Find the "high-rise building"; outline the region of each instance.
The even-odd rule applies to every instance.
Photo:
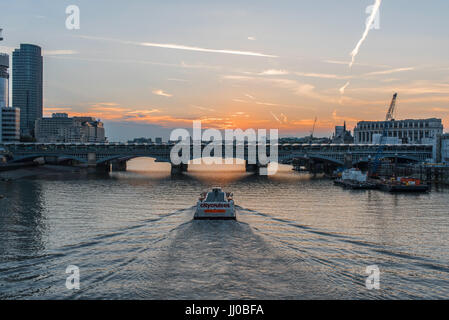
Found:
[[[9,105],[9,75],[8,71],[9,65],[9,55],[2,53],[0,53],[0,108],[3,107],[8,107]]]
[[[21,44],[20,49],[16,49],[13,53],[13,60],[12,73],[13,77],[12,84],[12,102],[13,106],[20,109],[20,130],[22,136],[34,136],[34,128],[36,119],[42,118],[43,104],[43,59],[40,47],[32,44]]]

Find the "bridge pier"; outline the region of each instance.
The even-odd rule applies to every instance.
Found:
[[[344,156],[344,167],[347,169],[349,169],[353,167],[353,157],[351,153],[346,153]]]
[[[305,168],[307,172],[311,173],[315,173],[315,164],[313,160],[309,159],[305,161]]]
[[[176,165],[171,164],[171,174],[174,175],[178,174],[182,174],[182,172],[187,172],[188,168],[188,164],[184,164],[180,163],[182,164]]]
[[[315,176],[317,174],[324,173],[325,171],[325,164],[323,163],[318,162],[312,159],[309,159],[306,164],[306,171]]]
[[[111,166],[111,170],[114,171],[126,171],[127,169],[127,163],[128,162],[124,161],[114,160],[116,161],[112,161]]]
[[[96,158],[96,153],[89,152],[87,155],[87,161],[88,159],[87,163],[89,168],[95,168],[97,167]]]
[[[93,167],[89,166],[89,168],[91,168],[95,170],[96,172],[103,173],[109,173],[111,170],[111,164],[108,162],[105,162],[101,163],[95,165],[97,166]]]
[[[98,163],[96,161],[96,153],[89,152],[87,155],[87,160],[88,158],[87,164],[89,171],[102,172],[110,172],[110,169],[111,165],[109,161]]]

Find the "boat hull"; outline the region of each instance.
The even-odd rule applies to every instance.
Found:
[[[362,182],[351,180],[345,180],[337,179],[339,180],[334,180],[334,184],[342,186],[342,187],[351,189],[356,190],[371,190],[378,189],[378,187],[376,183],[372,182]]]
[[[405,192],[412,192],[419,193],[428,192],[430,188],[429,187],[428,185],[416,185],[412,186],[398,185],[394,185],[382,184],[380,188],[384,191],[391,192],[396,192],[400,193]]]

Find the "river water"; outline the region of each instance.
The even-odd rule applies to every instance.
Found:
[[[332,181],[285,169],[274,176],[264,177],[236,171],[218,172],[189,172],[173,178],[168,172],[132,171],[148,167],[137,161],[128,171],[105,174],[57,174],[0,183],[0,193],[5,196],[0,202],[0,299],[97,299],[326,299],[384,299],[449,298],[449,189],[435,188],[428,195],[390,194],[380,191],[349,191],[333,185]],[[213,186],[220,186],[233,193],[238,209],[238,221],[193,221],[193,207],[199,193]],[[76,265],[80,271],[80,290],[68,290],[65,285],[68,276],[65,272],[68,265]],[[367,277],[366,266],[377,265],[380,271],[380,289],[367,289],[365,282]]]

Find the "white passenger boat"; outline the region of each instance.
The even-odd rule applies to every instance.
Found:
[[[209,192],[203,192],[200,197],[197,203],[196,210],[194,215],[194,219],[201,219],[210,220],[217,219],[219,220],[236,219],[234,202],[232,193],[224,192],[220,187],[215,187]]]

